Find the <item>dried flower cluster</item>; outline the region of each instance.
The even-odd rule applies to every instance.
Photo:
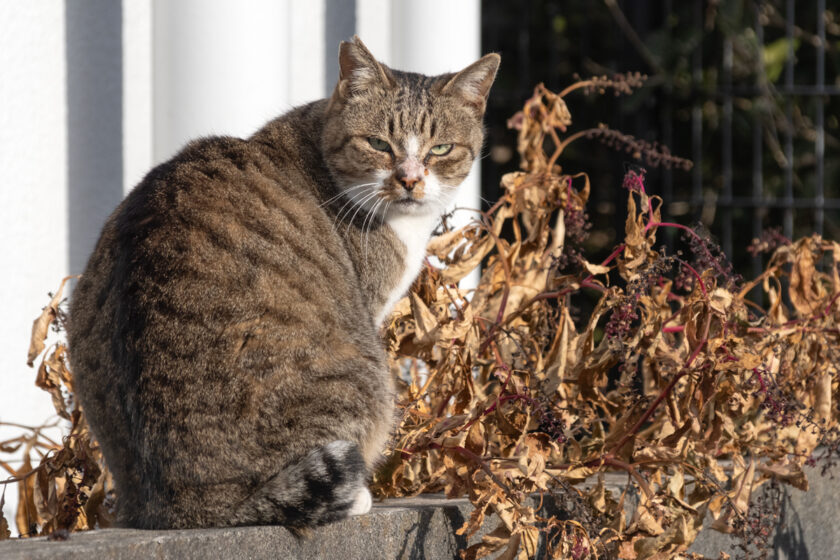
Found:
[[[657,143],[645,141],[609,128],[604,123],[588,131],[586,137],[598,140],[607,146],[619,150],[623,150],[637,160],[642,160],[647,164],[654,167],[676,168],[688,171],[693,167],[692,161],[672,155],[668,147]]]
[[[510,123],[518,129],[522,171],[503,176],[504,197],[469,226],[434,237],[428,251],[445,265],[438,269],[429,265],[389,319],[385,335],[399,387],[400,424],[382,468],[374,476],[373,487],[378,496],[407,496],[429,491],[468,497],[476,508],[458,533],[471,536],[488,520],[496,526],[461,554],[466,560],[496,554],[505,559],[534,557],[540,549],[548,558],[683,558],[709,515],[714,529],[737,535],[746,556],[766,553],[782,482],[807,489],[803,464],[832,465],[838,455],[837,366],[840,245],[814,236],[794,242],[772,238],[761,248],[774,250],[763,275],[747,283],[736,277],[708,236],[683,225],[660,220],[661,199],[646,193],[644,171],[632,168],[625,179],[628,201],[624,240],[603,262],[590,263],[580,250],[568,252],[567,243],[586,234],[587,175],[564,173],[556,163],[566,145],[587,131],[560,138],[572,121],[563,96],[588,87],[575,85],[557,95],[540,86]],[[47,442],[35,432],[19,441],[43,457],[39,467],[16,470],[22,501],[16,524],[27,534],[107,525],[111,493],[106,472],[77,405],[69,401],[73,380],[63,360],[63,345],[47,349],[38,382],[73,422],[73,431],[60,445]],[[690,255],[668,255],[655,243],[662,228],[678,228],[689,241]],[[58,295],[50,305],[32,338],[42,341],[58,313]],[[575,320],[571,306],[587,297],[598,300],[589,316]],[[458,282],[483,263],[481,279],[474,292],[458,288]],[[607,488],[603,474],[609,470],[627,474],[623,489]],[[548,515],[531,500],[536,495],[556,505],[565,515]],[[745,298],[758,285],[770,303],[765,310]],[[832,263],[821,271],[816,263]]]

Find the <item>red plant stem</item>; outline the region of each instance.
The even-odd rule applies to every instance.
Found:
[[[833,305],[837,300],[840,296],[840,292],[839,292],[833,296],[823,310],[821,314],[820,318],[823,318],[827,316],[830,312]]]
[[[767,393],[767,387],[759,368],[751,368],[756,377],[759,383],[761,392],[765,394]]]
[[[679,259],[680,264],[686,268],[696,279],[704,298],[708,297],[707,289],[699,273],[690,265],[686,262]]]
[[[484,340],[479,348],[479,354],[483,353],[489,344],[494,338],[497,330],[501,326],[510,291],[511,279],[511,275],[510,266],[507,260],[507,256],[503,250],[501,242],[497,236],[488,227],[487,232],[494,240],[499,255],[499,259],[502,263],[505,276],[505,283],[495,323],[491,327]]]
[[[652,221],[645,225],[644,233],[647,233],[648,230],[654,227],[672,227],[680,229],[685,231],[697,239],[701,239],[692,229],[684,225],[672,222],[656,222]]]
[[[808,317],[804,317],[790,320],[780,325],[769,327],[751,327],[746,330],[750,333],[760,333],[790,327],[801,323],[824,318],[830,313],[831,308],[840,296],[840,291],[831,298],[825,307],[820,311]],[[839,333],[838,329],[825,328],[817,329],[812,329],[802,328],[803,331],[810,332],[827,332],[835,334]]]
[[[702,239],[695,231],[688,227],[681,224],[670,222],[649,222],[645,227],[644,231],[646,234],[648,230],[653,227],[671,227],[683,230],[702,243]],[[720,274],[724,275],[727,273],[720,268],[719,264],[712,258],[715,267]]]
[[[606,293],[607,289],[600,284],[583,280],[580,285],[583,288],[589,288],[598,291],[602,293]]]
[[[667,333],[672,333],[683,332],[685,328],[684,326],[680,325],[679,326],[665,327],[662,328],[662,332]]]
[[[610,255],[600,263],[602,267],[605,266],[611,262],[626,248],[626,244],[621,244],[616,247]],[[592,277],[591,275],[587,280]]]
[[[682,369],[677,373],[640,418],[634,425],[619,441],[608,454],[612,455],[621,449],[633,435],[635,435],[653,414],[664,399],[668,397],[678,381],[684,377],[689,371],[691,365],[705,346],[707,342],[711,319],[711,314],[706,314],[703,336],[701,340],[684,364]]]

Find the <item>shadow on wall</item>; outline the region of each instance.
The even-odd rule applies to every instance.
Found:
[[[69,270],[75,274],[81,273],[105,220],[122,199],[123,180],[122,125],[123,100],[122,63],[122,3],[111,0],[90,0],[83,2],[65,0],[66,66],[67,70],[68,206]]]
[[[788,490],[784,496],[780,513],[781,527],[777,529],[772,544],[773,549],[778,553],[783,552],[782,557],[791,559],[802,560],[810,560],[810,556],[805,538],[801,519],[790,497],[790,490]]]

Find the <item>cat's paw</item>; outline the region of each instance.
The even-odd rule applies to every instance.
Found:
[[[350,516],[362,515],[370,511],[372,504],[372,496],[368,488],[363,486],[356,496],[348,514]]]

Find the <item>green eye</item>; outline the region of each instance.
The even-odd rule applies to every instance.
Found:
[[[379,138],[373,137],[369,137],[368,141],[371,147],[372,147],[376,150],[386,152],[392,152],[391,147],[389,143]]]
[[[442,144],[434,146],[429,150],[432,155],[440,156],[448,154],[453,148],[453,144]]]

